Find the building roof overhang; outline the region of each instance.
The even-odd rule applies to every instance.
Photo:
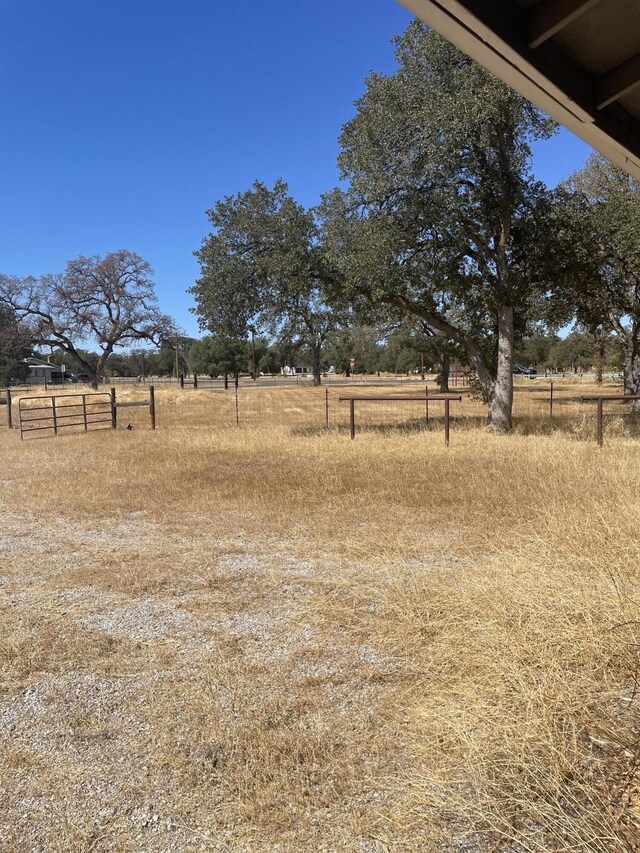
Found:
[[[39,368],[47,368],[54,372],[62,372],[61,366],[54,363],[45,361],[34,357],[29,357],[22,362],[26,364],[30,367]]]
[[[399,0],[403,5],[466,53],[630,174],[640,179],[640,3],[635,0]]]

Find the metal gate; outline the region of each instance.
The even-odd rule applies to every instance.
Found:
[[[116,425],[116,411],[113,398],[109,392],[93,392],[82,394],[41,396],[20,398],[18,406],[20,436],[23,440],[26,433],[49,430],[56,436],[60,431],[75,428],[80,431],[96,431],[102,429],[113,429]]]

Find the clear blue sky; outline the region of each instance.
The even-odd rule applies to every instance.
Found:
[[[198,334],[186,291],[199,271],[192,253],[209,230],[204,211],[222,196],[246,189],[256,178],[269,183],[282,176],[299,201],[309,206],[337,182],[337,138],[342,124],[353,115],[353,101],[363,92],[363,80],[370,70],[394,71],[392,35],[405,29],[411,15],[393,0],[325,0],[321,3],[287,0],[233,2],[145,0],[0,0],[0,271],[20,275],[60,271],[68,259],[126,248],[139,253],[154,266],[160,303],[190,334]],[[565,131],[534,152],[537,175],[552,186],[582,164],[589,148]]]

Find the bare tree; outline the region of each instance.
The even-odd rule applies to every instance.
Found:
[[[135,253],[122,250],[101,256],[80,257],[68,263],[63,273],[44,276],[40,279],[0,276],[0,301],[14,310],[19,317],[29,321],[33,345],[61,349],[73,358],[81,371],[87,374],[94,389],[104,376],[107,361],[113,350],[144,339],[157,345],[176,331],[173,321],[159,310],[150,265]],[[96,364],[90,364],[80,351],[89,342],[97,346],[100,355]]]

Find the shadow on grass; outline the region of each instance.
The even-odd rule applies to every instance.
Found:
[[[585,411],[578,415],[568,415],[556,414],[551,418],[547,415],[513,415],[513,434],[524,436],[550,436],[562,434],[579,441],[595,441],[596,431],[595,411]],[[444,436],[444,418],[432,416],[427,424],[424,419],[418,418],[399,423],[370,422],[356,423],[356,439],[360,434],[391,435],[417,435],[425,433],[435,433]],[[628,411],[605,413],[604,420],[604,435],[611,437],[623,437],[633,439],[640,439],[640,414]],[[325,434],[349,436],[350,430],[348,422],[328,426],[291,426],[291,435],[302,437],[315,437]],[[457,432],[484,430],[487,426],[486,415],[464,416],[451,416],[450,427],[452,440]]]

